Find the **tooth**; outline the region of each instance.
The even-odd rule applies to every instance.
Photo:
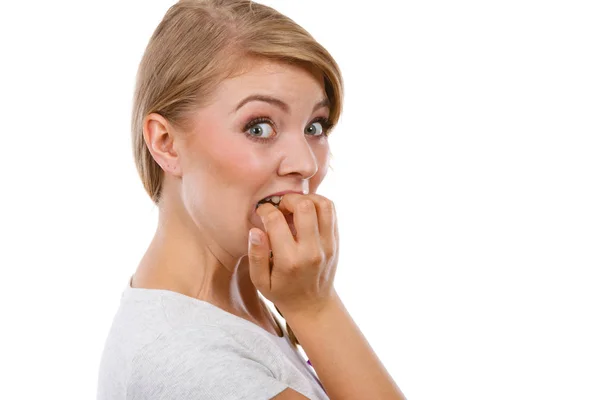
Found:
[[[279,196],[273,196],[272,199],[275,203],[279,203],[281,201],[281,197]]]

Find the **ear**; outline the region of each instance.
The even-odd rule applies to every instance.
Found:
[[[145,142],[155,162],[166,172],[175,176],[181,177],[181,160],[174,145],[175,134],[174,128],[162,115],[155,113],[151,113],[144,118],[143,130],[143,134]]]

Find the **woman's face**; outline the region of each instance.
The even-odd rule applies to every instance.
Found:
[[[179,149],[183,203],[196,226],[204,236],[214,241],[232,256],[239,257],[247,253],[248,232],[253,226],[265,230],[255,210],[258,201],[273,193],[289,190],[306,193],[314,193],[326,175],[329,163],[329,144],[325,135],[329,113],[322,79],[299,67],[260,59],[244,74],[223,81],[209,105],[198,110],[191,118],[184,145]]]

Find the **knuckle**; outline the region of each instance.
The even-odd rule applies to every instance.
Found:
[[[328,260],[334,257],[335,251],[334,247],[332,246],[327,246],[324,250],[324,256],[326,260]]]
[[[248,254],[248,257],[251,262],[263,262],[261,261],[265,258],[262,255],[255,252],[250,252],[252,253]]]
[[[291,276],[295,275],[300,271],[302,267],[302,263],[300,262],[293,262],[289,264],[288,270]]]
[[[304,212],[309,211],[313,208],[314,208],[314,204],[311,200],[307,199],[303,199],[299,201],[297,206],[299,210]]]
[[[314,202],[318,205],[319,211],[320,213],[329,215],[330,214],[335,214],[335,206],[333,202],[329,199],[325,197],[320,195],[315,194],[311,196],[313,196]]]
[[[279,212],[277,211],[269,211],[263,218],[263,220],[265,224],[271,224],[276,221],[279,217]]]
[[[324,199],[320,201],[320,207],[322,211],[323,212],[327,214],[334,214],[335,212],[335,208],[334,203],[330,200],[328,199]]]
[[[310,254],[309,259],[309,263],[312,265],[316,265],[314,264],[320,265],[324,260],[324,255],[322,251],[317,251],[319,252],[314,252]]]

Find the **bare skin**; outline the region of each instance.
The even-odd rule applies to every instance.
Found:
[[[249,246],[250,276],[260,292],[277,305],[294,331],[320,377],[330,399],[358,400],[362,399],[405,400],[404,396],[389,374],[344,306],[333,285],[339,254],[339,237],[334,203],[322,196],[314,194],[307,195],[287,194],[277,208],[271,204],[260,205],[258,212],[265,224],[266,230],[252,229]],[[289,387],[272,399],[283,400],[298,400],[307,398]],[[292,214],[295,234],[289,228],[286,216]],[[273,262],[268,261],[271,249],[273,253]]]
[[[174,126],[158,114],[151,114],[145,119],[144,133],[150,152],[165,172],[163,195],[159,205],[159,222],[156,233],[132,280],[132,287],[167,289],[208,302],[262,327],[269,333],[280,335],[269,312],[262,306],[257,289],[278,307],[297,335],[332,400],[373,398],[389,400],[406,400],[344,307],[333,286],[338,257],[339,241],[333,203],[315,192],[328,170],[329,145],[319,118],[326,118],[329,113],[322,81],[318,75],[297,67],[258,60],[249,72],[222,82],[214,98],[191,116],[187,130]],[[284,195],[279,206],[264,204],[256,209],[258,201],[277,192],[289,190],[296,192]],[[283,400],[307,399],[301,394],[288,387],[274,398]],[[250,95],[262,95],[264,100],[243,102]],[[260,143],[252,139],[255,134],[268,139]],[[249,241],[249,231],[260,241],[253,244]],[[266,117],[268,121],[257,122],[256,117]],[[265,101],[264,95],[277,100]]]
[[[144,136],[153,157],[166,173],[159,208],[159,221],[155,235],[133,277],[132,286],[170,290],[211,303],[235,315],[255,323],[274,335],[282,335],[269,312],[262,306],[256,289],[250,279],[248,268],[248,232],[253,227],[264,229],[262,222],[254,212],[255,203],[268,195],[285,190],[293,190],[300,193],[315,193],[326,174],[329,162],[329,145],[327,139],[317,134],[307,134],[306,129],[317,133],[321,127],[315,118],[329,116],[329,107],[314,107],[326,97],[321,77],[298,67],[256,59],[248,72],[222,82],[210,103],[191,115],[187,129],[175,126],[158,114],[147,115],[144,125]],[[257,136],[270,139],[265,142],[256,142],[246,135],[244,128],[249,121],[260,116],[268,117],[272,122],[262,122],[252,133],[262,130]],[[288,109],[263,101],[249,101],[236,111],[241,100],[255,94],[270,96],[283,102]]]

